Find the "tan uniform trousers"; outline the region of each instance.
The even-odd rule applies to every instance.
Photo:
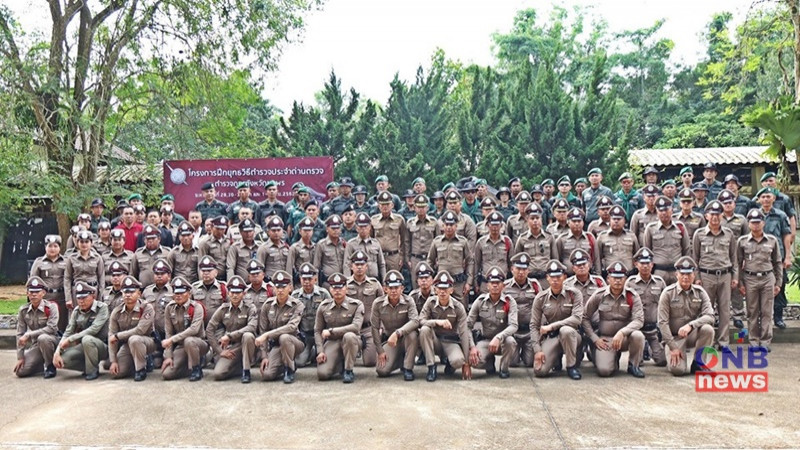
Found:
[[[108,358],[108,347],[106,343],[93,336],[87,335],[83,336],[80,343],[67,348],[62,355],[65,369],[81,371],[87,374],[97,371],[100,361]]]
[[[576,365],[576,354],[578,343],[581,342],[581,337],[578,331],[574,328],[567,326],[563,326],[558,331],[558,336],[555,338],[545,337],[542,343],[542,351],[545,355],[545,362],[537,369],[534,363],[534,375],[538,377],[544,377],[548,375],[556,363],[561,360],[562,354],[566,357],[566,367],[572,367]]]
[[[663,278],[667,286],[668,286],[677,282],[677,272],[674,270],[665,270],[655,269],[652,274],[659,276]]]
[[[376,372],[379,377],[387,377],[394,371],[401,368],[412,370],[414,366],[415,358],[419,345],[418,333],[415,330],[400,337],[395,347],[391,347],[386,342],[382,347],[386,355],[386,364],[382,367],[376,367]]]
[[[303,342],[295,336],[287,334],[283,334],[278,337],[278,346],[271,348],[267,354],[268,364],[267,369],[262,373],[262,381],[273,381],[283,377],[286,367],[290,367],[293,371],[295,368],[295,355],[300,354],[304,348]]]
[[[666,356],[664,347],[658,336],[658,330],[643,331],[645,339],[649,345],[652,359],[656,366],[662,367],[666,366]]]
[[[669,357],[669,351],[667,354],[667,366],[669,371],[675,376],[682,376],[691,372],[691,364],[695,357],[695,350],[712,345],[714,337],[714,330],[711,325],[705,324],[698,329],[694,329],[688,334],[686,338],[676,338],[674,342],[684,353],[684,357],[679,361],[677,365],[672,364]]]
[[[741,320],[744,322],[747,318],[744,301],[744,298],[738,290],[738,289],[731,289],[731,315],[733,319]]]
[[[362,363],[363,367],[374,367],[377,362],[377,350],[373,341],[371,327],[366,327],[361,329],[360,334],[359,349],[361,349]],[[362,346],[365,339],[366,341],[366,346]]]
[[[156,350],[156,344],[152,337],[146,336],[135,335],[128,338],[127,342],[121,344],[117,352],[117,362],[119,371],[113,378],[118,379],[127,377],[133,374],[134,369],[137,371],[146,369],[146,356]]]
[[[500,371],[508,371],[512,360],[517,353],[517,343],[513,336],[509,336],[500,342]],[[491,339],[485,339],[475,343],[480,353],[478,367],[487,370],[495,367],[495,359],[496,354],[490,352],[489,347]]]
[[[456,342],[442,342],[433,330],[433,329],[427,326],[420,327],[420,343],[424,353],[427,366],[435,365],[435,356],[439,355],[441,361],[446,358],[450,365],[455,369],[461,368],[466,362],[466,357],[463,353],[460,343]]]
[[[769,345],[773,337],[773,310],[774,300],[773,291],[775,284],[775,277],[773,273],[761,277],[744,273],[744,280],[746,291],[746,301],[748,314],[749,342],[750,345]]]
[[[163,380],[173,380],[186,377],[191,373],[191,368],[200,364],[201,357],[207,353],[209,346],[207,342],[198,337],[187,337],[182,343],[177,345],[173,350],[173,366],[163,371]]]
[[[307,336],[306,341],[302,350],[296,353],[295,360],[295,367],[305,367],[311,365],[316,365],[316,356],[315,343],[313,333]]]
[[[699,277],[702,282],[702,286],[708,293],[712,306],[719,318],[719,323],[715,338],[715,342],[721,345],[729,345],[730,335],[731,307],[731,287],[732,273],[717,275],[698,272]]]
[[[28,343],[29,347],[23,352],[24,364],[16,374],[19,377],[25,377],[43,372],[45,366],[52,364],[54,353],[59,340],[57,336],[42,334],[33,342]]]
[[[228,345],[227,350],[234,352],[234,357],[230,359],[219,356],[214,368],[212,378],[216,381],[226,380],[232,376],[241,374],[243,370],[249,370],[251,366],[256,353],[255,340],[255,335],[249,331],[242,334],[241,341]]]
[[[516,352],[511,362],[511,367],[518,367],[521,365],[525,367],[533,367],[534,356],[533,345],[529,332],[523,335],[515,334],[515,339],[517,346],[518,352]]]
[[[325,363],[317,364],[317,374],[320,381],[330,380],[336,374],[343,370],[352,370],[354,366],[356,357],[361,344],[360,336],[352,332],[348,332],[339,340],[328,340],[324,342],[321,352],[325,354],[327,358]]]
[[[636,367],[640,366],[643,358],[643,354],[645,339],[644,335],[641,331],[637,330],[632,332],[629,336],[623,338],[622,345],[619,351],[611,349],[607,350],[601,350],[598,348],[593,348],[593,361],[599,376],[604,377],[612,376],[619,368],[619,358],[622,351],[629,351],[628,362]],[[609,343],[613,340],[613,336],[609,337],[603,336]]]
[[[397,251],[388,251],[384,250],[384,258],[386,267],[386,271],[394,270],[401,271],[402,267],[403,256],[401,252]],[[386,254],[388,253],[394,253],[392,254]]]

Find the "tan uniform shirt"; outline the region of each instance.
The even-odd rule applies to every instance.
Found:
[[[539,234],[535,236],[528,230],[518,238],[515,245],[514,254],[521,252],[525,252],[530,258],[530,270],[531,274],[543,274],[549,260],[558,258],[558,254],[555,245],[553,236],[541,230]]]
[[[155,313],[152,305],[144,302],[140,298],[134,306],[132,310],[128,310],[127,306],[123,303],[114,308],[110,316],[108,333],[116,336],[119,341],[114,344],[109,344],[109,358],[112,363],[117,362],[117,353],[121,345],[127,342],[131,336],[149,336],[152,330],[155,317]]]
[[[645,231],[642,246],[647,247],[653,251],[653,261],[656,270],[672,270],[675,262],[682,256],[691,255],[690,240],[688,233],[677,222],[671,222],[670,225],[665,227],[660,221],[648,225]]]
[[[367,268],[367,276],[379,279],[382,279],[386,272],[386,266],[384,257],[380,243],[375,239],[371,237],[365,240],[357,236],[347,242],[344,254],[344,270],[343,274],[348,277],[352,274],[350,265],[351,256],[360,250],[368,257]]]
[[[411,291],[408,295],[413,300],[418,311],[422,312],[421,311],[424,306],[426,302],[430,297],[435,296],[434,290],[435,289],[431,288],[427,295],[423,294],[420,288],[418,288]]]
[[[381,213],[371,217],[371,221],[374,235],[381,245],[383,252],[400,252],[403,258],[405,257],[405,251],[407,231],[405,220],[401,215],[392,212],[388,217],[384,217]]]
[[[587,228],[587,232],[588,232],[596,236],[605,231],[610,230],[611,227],[609,222],[602,221],[602,219],[597,219],[591,222]]]
[[[102,301],[107,304],[110,310],[113,311],[117,306],[123,302],[123,294],[121,290],[117,290],[112,286],[107,286],[104,291],[102,297]]]
[[[280,335],[287,334],[294,336],[298,334],[299,327],[303,317],[305,306],[301,301],[294,297],[290,296],[284,305],[279,304],[276,297],[271,297],[260,310],[258,321],[258,327],[261,334],[269,340],[276,340]]]
[[[406,242],[408,251],[406,255],[406,260],[410,261],[412,257],[417,259],[426,260],[434,238],[442,233],[439,223],[433,218],[426,215],[424,219],[420,221],[419,217],[414,217],[408,220],[406,228]]]
[[[248,332],[254,334],[257,332],[258,321],[259,317],[255,305],[242,302],[236,307],[232,303],[228,302],[216,309],[206,327],[205,335],[209,337],[209,343],[215,354],[219,354],[223,351],[216,336],[218,329],[222,326],[225,335],[227,335],[232,343],[237,343],[241,341],[243,335]]]
[[[23,359],[26,346],[19,346],[19,339],[25,335],[29,340],[29,344],[34,343],[39,336],[43,334],[55,336],[58,330],[58,326],[59,314],[57,305],[43,299],[35,309],[30,302],[21,306],[18,312],[18,317],[16,329],[17,353],[17,359]]]
[[[165,332],[164,328],[165,318],[165,310],[167,305],[172,299],[172,289],[171,285],[167,284],[159,288],[156,284],[152,284],[143,289],[141,298],[147,303],[152,305],[154,309],[155,315],[154,327],[158,334],[163,337]]]
[[[527,218],[520,213],[510,215],[506,223],[506,229],[507,233],[512,240],[515,245],[519,237],[524,233],[529,230],[527,223]]]
[[[169,249],[160,245],[157,249],[151,252],[144,247],[137,249],[132,258],[130,274],[139,280],[142,285],[145,286],[154,283],[154,275],[152,267],[158,258],[168,258],[169,254]]]
[[[435,237],[428,255],[428,263],[439,271],[446,270],[457,282],[464,281],[459,279],[466,275],[466,283],[472,285],[474,281],[474,259],[472,248],[467,239],[459,235],[455,235],[449,239],[444,235]]]
[[[751,233],[739,238],[736,245],[737,251],[737,260],[742,270],[739,273],[738,279],[742,284],[744,281],[744,276],[747,272],[754,273],[762,273],[773,272],[775,279],[775,286],[781,287],[783,280],[783,266],[781,262],[780,251],[780,245],[774,235],[763,234],[761,240],[756,240]]]
[[[681,212],[673,214],[673,221],[680,221],[685,225],[687,232],[690,237],[694,236],[695,232],[699,229],[707,225],[705,218],[700,214],[694,211],[692,211],[689,216],[683,216]]]
[[[168,260],[172,268],[172,277],[175,278],[181,276],[191,283],[193,283],[199,280],[198,266],[199,258],[199,250],[192,246],[188,251],[180,245],[170,250]]]
[[[514,277],[505,281],[505,286],[503,293],[513,298],[517,304],[518,318],[518,335],[527,334],[530,330],[531,315],[534,299],[542,289],[538,282],[534,279],[527,279],[525,283],[521,285],[516,282]]]
[[[219,273],[218,277],[227,274],[227,252],[231,245],[229,240],[224,237],[218,240],[211,235],[207,235],[199,241],[198,248],[198,253],[199,259],[207,255],[212,257],[217,264],[218,273]],[[283,266],[281,270],[286,269]]]
[[[255,241],[249,245],[240,240],[231,245],[227,254],[227,279],[230,279],[237,275],[247,281],[249,275],[248,268],[248,264],[257,257],[258,247]]]
[[[475,249],[475,266],[474,273],[484,276],[489,273],[490,268],[495,266],[501,269],[508,274],[513,248],[511,240],[508,236],[499,235],[497,240],[492,240],[489,234],[480,238],[476,244]]]
[[[269,297],[271,297],[275,295],[273,287],[265,282],[263,282],[259,289],[255,289],[252,285],[248,285],[244,295],[243,302],[247,304],[252,304],[255,306],[257,311],[260,311],[262,306],[265,304]]]
[[[562,235],[562,234],[570,232],[569,227],[566,222],[562,224],[557,221],[546,226],[545,229],[546,232],[554,237],[554,239]]]
[[[55,260],[50,260],[46,255],[35,259],[31,269],[30,276],[38,276],[43,280],[48,291],[45,298],[49,299],[57,296],[57,293],[64,292],[64,276],[66,269],[66,260],[62,255],[58,255]]]
[[[267,280],[271,279],[275,272],[279,270],[286,270],[287,264],[290,246],[283,241],[276,243],[270,240],[260,246],[257,253],[257,258],[265,267],[265,276]]]
[[[688,291],[683,291],[679,284],[675,283],[667,287],[662,293],[659,300],[658,317],[658,327],[662,335],[662,342],[672,350],[680,348],[675,344],[675,338],[680,328],[688,324],[696,329],[705,324],[712,325],[714,321],[714,312],[708,295],[702,287],[692,285]]]
[[[468,327],[466,310],[462,303],[451,296],[446,306],[441,305],[438,298],[434,296],[428,299],[423,308],[419,316],[419,320],[420,326],[429,326],[440,339],[449,342],[457,342],[460,344],[463,354],[467,357],[471,348],[475,345],[471,334]],[[435,324],[439,320],[445,320],[449,321],[452,328],[448,330]]]
[[[352,276],[347,279],[347,296],[358,300],[364,305],[364,315],[365,319],[362,325],[365,328],[370,325],[369,320],[371,314],[372,306],[376,298],[385,295],[381,284],[375,278],[367,277],[359,282]]]
[[[629,270],[634,269],[633,256],[639,249],[639,243],[635,235],[631,232],[623,230],[622,232],[616,233],[611,230],[607,230],[600,233],[597,238],[597,258],[601,268],[605,268],[617,262],[624,264]]]
[[[304,306],[303,313],[299,327],[300,331],[310,338],[314,331],[314,327],[316,319],[316,315],[320,305],[326,300],[332,299],[330,293],[326,290],[315,285],[311,293],[305,293],[302,287],[293,291],[291,296],[302,302]]]
[[[92,285],[101,293],[105,287],[105,267],[101,256],[95,252],[90,250],[88,257],[83,257],[77,251],[68,257],[65,265],[64,278],[64,284],[65,298],[68,302],[72,300],[72,288],[75,282],[79,280],[83,280]]]
[[[596,292],[606,287],[606,283],[601,277],[590,274],[586,280],[582,282],[574,275],[565,280],[564,285],[574,288],[580,291],[584,302],[584,307],[587,300]]]
[[[165,337],[171,340],[172,345],[164,350],[164,358],[172,358],[173,352],[176,346],[182,343],[186,338],[195,337],[205,340],[204,317],[204,309],[201,304],[190,299],[182,305],[178,305],[173,299],[167,306],[165,312]]]
[[[375,300],[371,311],[370,322],[372,330],[372,338],[378,354],[384,354],[383,343],[384,340],[383,335],[388,336],[399,330],[403,336],[408,333],[416,330],[419,326],[418,314],[413,300],[408,296],[401,294],[397,304],[392,306],[387,296],[382,296]]]
[[[734,214],[730,217],[728,217],[723,214],[721,217],[721,226],[729,228],[733,232],[735,239],[747,234],[750,232],[747,220],[743,215],[738,214]]]
[[[340,237],[335,245],[331,240],[329,236],[325,238],[319,241],[316,245],[312,262],[313,266],[320,270],[324,277],[320,279],[320,283],[324,283],[329,276],[335,273],[344,273],[344,257],[346,246],[346,242]]]
[[[574,250],[581,249],[591,256],[592,261],[591,266],[596,274],[601,273],[596,241],[594,236],[586,232],[582,232],[577,236],[570,232],[560,235],[555,241],[555,248],[559,256],[559,260],[566,266],[569,273],[573,273],[572,264],[570,260],[570,255]]]
[[[646,208],[642,208],[634,212],[631,217],[630,226],[630,230],[637,238],[641,246],[643,246],[645,228],[651,223],[658,222],[658,216],[655,208],[651,211]]]
[[[542,292],[535,298],[532,310],[530,326],[533,348],[535,353],[541,352],[543,338],[540,329],[543,325],[551,325],[554,332],[562,327],[567,326],[577,329],[581,326],[584,309],[582,295],[577,289],[565,286],[559,294],[555,295],[549,288]]]
[[[205,307],[208,314],[210,314],[218,309],[227,299],[223,294],[221,287],[223,283],[217,280],[208,285],[204,284],[202,280],[200,280],[192,284],[192,298],[196,301],[202,303]]]
[[[634,290],[624,289],[619,296],[615,296],[611,291],[609,286],[598,291],[587,301],[582,321],[583,330],[593,343],[603,337],[613,337],[620,331],[626,338],[634,331],[641,329],[643,325],[643,308],[642,301]],[[599,326],[596,331],[593,327],[592,318],[596,313],[599,318]]]
[[[700,269],[711,270],[719,270],[732,268],[733,279],[738,279],[738,269],[736,247],[736,241],[732,231],[727,228],[721,227],[718,234],[714,234],[709,227],[702,227],[694,234],[693,243],[693,256]]]
[[[120,253],[116,255],[113,251],[109,251],[102,254],[103,259],[105,267],[105,271],[106,277],[110,277],[110,267],[113,262],[117,261],[130,272],[133,256],[133,252],[128,250],[124,250]]]
[[[359,334],[362,326],[364,315],[364,305],[357,299],[346,297],[341,304],[337,304],[333,299],[329,299],[322,302],[317,311],[317,315],[315,320],[314,337],[317,349],[321,352],[324,342],[322,336],[322,330],[329,329],[331,334],[330,339],[335,340],[339,340],[348,332]]]
[[[518,329],[518,313],[516,301],[511,296],[501,293],[497,301],[493,302],[489,294],[482,294],[472,304],[468,317],[467,325],[469,329],[473,329],[474,325],[479,321],[482,326],[482,334],[484,338],[489,339],[497,338],[502,343],[506,338],[514,335]]]
[[[661,294],[666,287],[665,281],[660,277],[655,275],[651,275],[649,280],[646,281],[638,274],[627,279],[625,286],[628,289],[634,290],[639,296],[642,302],[644,317],[644,327],[649,328],[643,331],[650,331],[655,330],[658,318],[658,304]]]

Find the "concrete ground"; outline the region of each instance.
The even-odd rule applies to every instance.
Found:
[[[640,380],[623,373],[609,379],[599,379],[588,361],[583,361],[583,380],[571,381],[563,372],[549,379],[534,379],[530,369],[512,369],[512,379],[487,378],[480,370],[472,382],[441,376],[435,384],[424,381],[424,367],[416,367],[417,381],[408,383],[398,376],[379,380],[371,369],[357,368],[354,385],[344,385],[341,381],[317,382],[314,368],[300,370],[295,384],[254,382],[244,386],[236,379],[217,383],[208,378],[192,384],[186,380],[164,382],[156,371],[146,381],[112,380],[104,373],[98,381],[86,382],[76,372],[60,371],[54,380],[18,379],[11,373],[15,358],[14,351],[0,350],[0,388],[3,392],[0,419],[0,448],[35,448],[55,446],[105,447],[340,448],[527,448],[645,447],[759,448],[800,447],[800,374],[797,369],[800,347],[790,344],[774,344],[769,360],[769,392],[743,394],[695,393],[693,376],[677,378],[645,362],[646,379]]]

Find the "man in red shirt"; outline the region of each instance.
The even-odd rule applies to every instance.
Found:
[[[133,252],[135,252],[137,248],[136,244],[138,235],[142,232],[143,228],[142,224],[135,221],[134,209],[130,206],[126,206],[123,210],[122,215],[122,219],[116,228],[121,229],[125,232],[125,243],[124,248]]]

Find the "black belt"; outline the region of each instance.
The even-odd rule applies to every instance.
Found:
[[[760,277],[766,276],[774,272],[769,271],[765,272],[753,272],[745,270],[744,269],[744,273],[748,275]]]
[[[544,279],[546,276],[545,272],[530,272],[528,278]]]
[[[45,290],[49,293],[56,293],[63,292],[64,290],[63,288],[60,288],[56,289],[47,289]]]
[[[371,327],[371,322],[369,321],[365,321],[362,323],[361,330],[363,330],[367,328]]]
[[[732,268],[730,266],[729,268],[717,270],[712,270],[700,268],[698,270],[703,273],[720,276],[720,275],[724,275],[732,272]]]
[[[518,325],[518,333],[525,333],[530,332],[530,325],[528,324]]]
[[[663,271],[672,272],[673,272],[677,270],[673,267],[675,266],[666,265],[654,264],[654,269]]]
[[[655,322],[645,322],[642,328],[642,331],[655,331],[657,328],[657,323]]]
[[[386,256],[391,256],[397,254],[399,254],[399,250],[396,250],[392,251],[383,251],[383,254]]]
[[[456,283],[465,282],[466,282],[468,278],[467,274],[462,272],[462,273],[453,276],[453,278]]]
[[[98,282],[96,281],[85,281],[85,283],[93,287],[94,287],[98,286]]]
[[[411,253],[410,256],[415,258],[422,259],[427,259],[427,255],[419,254],[417,254]]]

